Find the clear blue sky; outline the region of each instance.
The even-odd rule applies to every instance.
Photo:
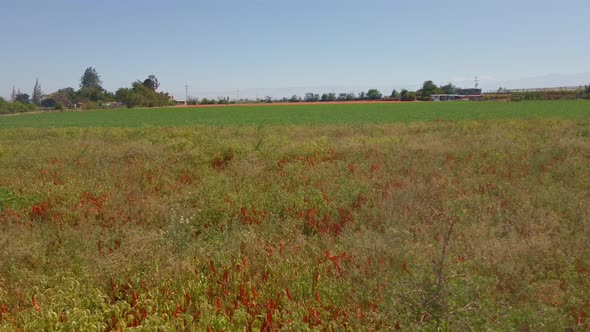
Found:
[[[412,87],[430,78],[439,84],[452,81],[460,85],[471,85],[472,76],[480,75],[483,88],[495,88],[499,84],[536,84],[534,79],[516,80],[553,74],[557,85],[590,81],[590,0],[544,0],[455,1],[335,0],[262,1],[258,0],[163,1],[149,0],[0,0],[0,29],[2,33],[0,57],[0,95],[8,96],[13,85],[30,94],[37,76],[45,93],[67,86],[77,87],[84,68],[91,66],[97,69],[107,89],[112,91],[153,73],[160,79],[162,89],[183,97],[185,82],[189,82],[191,95],[240,90],[245,94],[264,88],[360,89],[373,86],[385,89]],[[275,91],[287,94],[289,89]]]

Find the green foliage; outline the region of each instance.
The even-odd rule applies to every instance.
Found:
[[[447,85],[443,86],[440,87],[440,93],[445,94],[456,94],[456,88],[453,84],[449,83]]]
[[[390,97],[397,100],[398,98],[399,100],[400,96],[399,92],[395,89],[394,89],[391,94]]]
[[[289,100],[289,102],[296,103],[296,102],[300,102],[301,100],[302,99],[298,96],[296,95],[293,95]]]
[[[31,102],[36,105],[39,106],[41,105],[42,97],[43,99],[43,94],[38,79],[37,79],[34,87],[32,96],[31,98]]]
[[[356,95],[353,93],[340,93],[337,98],[338,101],[352,101],[356,99]]]
[[[32,125],[37,118],[47,127],[55,117],[66,128],[0,130],[0,158],[0,245],[0,330],[5,331],[161,331],[323,331],[551,331],[587,329],[590,292],[588,228],[590,147],[587,143],[590,119],[588,101],[526,102],[519,103],[458,103],[444,107],[425,102],[388,105],[317,105],[276,107],[176,109],[49,113],[0,119],[22,118]],[[195,125],[189,120],[215,116],[247,126]],[[148,125],[140,128],[97,128],[92,119],[120,126],[131,120]],[[394,115],[398,121],[425,119],[436,121],[375,125],[372,121]],[[72,126],[64,115],[77,119],[79,127]],[[326,119],[333,122],[329,125],[307,125]],[[558,119],[531,119],[541,113]],[[294,117],[307,120],[293,126]],[[264,126],[270,117],[277,126]],[[155,117],[165,128],[153,126]],[[500,115],[508,120],[489,120]]]
[[[215,99],[213,99],[203,98],[200,103],[200,104],[207,105],[213,105],[217,103]]]
[[[322,93],[321,100],[323,102],[330,102],[338,100],[335,93],[324,93],[323,95]]]
[[[39,106],[43,107],[44,108],[55,108],[57,104],[57,102],[52,98],[46,98],[41,101]],[[63,104],[62,107],[63,109]]]
[[[0,99],[0,114],[4,114],[19,113],[34,111],[35,110],[35,106],[29,103],[22,103],[17,101],[13,102],[8,102],[1,98]]]
[[[430,80],[424,82],[422,88],[416,92],[417,98],[418,100],[425,101],[429,101],[431,98],[431,94],[436,94],[439,90],[435,83],[434,82]]]
[[[320,95],[318,94],[310,93],[306,93],[304,97],[304,101],[307,102],[318,102],[320,99]]]
[[[320,104],[281,106],[272,105],[264,106],[232,107],[221,110],[217,108],[204,108],[196,112],[192,109],[180,108],[140,109],[123,112],[112,110],[80,114],[76,112],[46,113],[23,117],[7,117],[0,120],[0,128],[32,127],[36,128],[59,127],[123,127],[208,125],[215,126],[256,125],[326,125],[376,123],[381,124],[401,122],[444,121],[460,121],[506,119],[537,119],[542,118],[577,119],[590,117],[590,102],[583,100],[563,101],[526,101],[521,104],[490,102],[432,103],[368,104],[342,104],[334,105]],[[404,97],[411,100],[413,93],[405,92]]]
[[[140,106],[147,107],[156,107],[170,105],[171,101],[170,96],[166,93],[157,92],[153,89],[142,82],[137,81],[132,84],[132,88],[120,88],[115,94],[115,99],[124,104],[129,108]],[[152,80],[148,78],[148,80]]]
[[[217,104],[230,104],[230,100],[229,96],[225,97],[218,97]]]
[[[81,87],[75,94],[74,100],[78,103],[94,102],[95,103],[110,101],[116,100],[115,99],[114,95],[110,93],[99,87]]]
[[[16,95],[15,102],[19,102],[25,104],[30,104],[31,102],[30,97],[28,94],[24,93],[20,93]]]
[[[39,200],[39,197],[32,195],[27,196],[25,195],[21,195],[7,188],[0,187],[0,214],[6,209],[18,210],[29,206],[33,204],[37,200]]]
[[[376,89],[371,89],[367,91],[366,98],[369,100],[378,100],[382,99],[382,93]]]
[[[87,110],[95,110],[99,108],[100,108],[101,105],[97,102],[91,101],[89,101],[82,104],[82,109]]]
[[[400,100],[403,101],[412,101],[416,100],[416,93],[411,91],[405,90],[407,89],[402,89],[401,93],[400,94]]]
[[[159,87],[160,84],[159,84],[158,80],[155,75],[151,75],[145,80],[144,80],[143,84],[150,89],[154,91],[156,91]]]
[[[80,80],[80,88],[86,88],[97,89],[102,91],[102,82],[96,70],[92,67],[88,67],[85,71],[83,75]]]
[[[62,107],[71,108],[75,105],[74,104],[76,97],[76,91],[72,88],[71,87],[67,88],[61,89],[54,93],[50,95],[56,102],[57,103],[62,105]]]

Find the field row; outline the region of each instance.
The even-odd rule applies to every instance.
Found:
[[[537,119],[542,118],[571,119],[590,118],[590,101],[586,100],[562,101],[496,102],[439,102],[380,104],[334,104],[275,106],[210,107],[196,108],[125,109],[75,112],[56,112],[37,114],[26,114],[15,116],[0,116],[0,129],[30,127],[38,128],[53,127],[128,127],[161,126],[165,127],[199,125],[229,126],[242,125],[344,125],[402,123],[429,121],[458,121],[508,119]]]

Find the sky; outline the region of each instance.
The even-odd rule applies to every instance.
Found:
[[[64,87],[77,87],[85,68],[94,67],[101,76],[105,88],[110,91],[129,86],[134,81],[155,73],[161,84],[160,90],[169,92],[179,99],[184,99],[185,84],[189,84],[189,95],[196,97],[237,96],[241,98],[270,95],[278,97],[307,92],[356,92],[374,87],[388,93],[393,89],[416,88],[427,79],[439,84],[450,82],[463,87],[473,87],[475,75],[479,77],[483,89],[541,87],[586,84],[590,82],[590,0],[549,1],[545,0],[449,1],[345,0],[211,0],[207,1],[169,0],[0,0],[0,96],[9,97],[13,86],[30,95],[37,77],[45,94]]]

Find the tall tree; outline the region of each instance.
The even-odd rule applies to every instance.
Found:
[[[398,99],[399,98],[399,94],[397,90],[395,88],[392,92],[390,97],[394,99]]]
[[[143,84],[147,87],[154,91],[156,91],[160,85],[156,76],[152,74],[145,80],[144,80]]]
[[[36,105],[39,106],[41,102],[42,98],[42,92],[41,87],[37,78],[36,81],[33,91],[33,93],[31,98],[31,102]]]
[[[102,90],[102,82],[96,70],[92,67],[88,67],[81,78],[80,84],[80,88],[97,88],[101,90]]]

